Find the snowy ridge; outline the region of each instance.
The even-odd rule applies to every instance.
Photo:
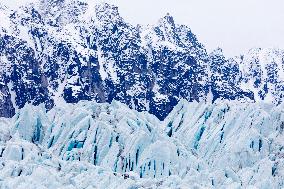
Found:
[[[189,188],[193,187],[202,188],[283,188],[284,168],[284,119],[283,104],[276,107],[272,104],[256,103],[243,103],[236,101],[218,101],[213,104],[192,102],[183,100],[174,109],[164,121],[159,121],[156,117],[145,112],[139,113],[118,102],[110,104],[101,104],[83,101],[75,105],[62,103],[47,113],[43,105],[39,106],[26,105],[23,109],[19,110],[12,119],[0,119],[0,188],[23,188],[27,186],[54,188],[120,188],[149,188]]]
[[[283,100],[284,95],[283,91],[284,73],[284,51],[277,49],[262,49],[252,49],[246,54],[240,57],[239,63],[241,72],[242,72],[243,82],[241,85],[242,88],[247,88],[251,89],[254,93],[255,99],[258,101],[264,100],[265,101],[273,102],[277,104]]]
[[[31,3],[13,10],[1,5],[0,14],[3,19],[0,24],[0,102],[0,117],[11,117],[15,114],[15,110],[23,108],[27,103],[37,105],[44,103],[47,109],[54,107],[60,99],[64,99],[67,103],[76,103],[82,100],[111,103],[115,99],[138,111],[146,111],[156,116],[161,120],[165,119],[182,98],[191,101],[214,101],[218,99],[224,99],[244,101],[263,101],[269,103],[280,104],[283,99],[284,84],[283,77],[284,54],[282,50],[272,49],[255,49],[242,56],[231,59],[225,58],[220,48],[209,54],[188,26],[177,24],[171,15],[167,14],[152,26],[133,26],[125,21],[119,14],[118,7],[106,3],[102,3],[86,0],[62,0],[58,1],[44,0],[35,0]]]

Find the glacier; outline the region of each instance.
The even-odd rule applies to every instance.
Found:
[[[36,188],[88,188],[110,189],[117,188],[137,189],[142,188],[250,188],[273,189],[284,188],[284,51],[280,49],[264,48],[255,48],[242,55],[229,58],[225,56],[220,47],[209,53],[188,26],[178,24],[171,15],[167,14],[152,25],[131,25],[120,16],[118,7],[111,4],[89,0],[31,0],[31,2],[12,10],[0,1],[0,188],[7,189]]]
[[[284,104],[278,105],[263,103],[251,103],[235,101],[218,101],[214,103],[200,102],[190,102],[183,100],[178,104],[164,121],[160,121],[157,117],[146,112],[138,112],[115,100],[111,104],[82,101],[76,104],[68,104],[63,101],[48,112],[43,104],[36,106],[29,104],[18,110],[13,118],[0,118],[0,188],[128,188],[284,188]]]

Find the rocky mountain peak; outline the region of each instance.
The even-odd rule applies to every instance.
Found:
[[[137,28],[125,22],[119,14],[117,7],[109,4],[83,0],[46,1],[34,2],[34,3],[7,14],[2,9],[0,14],[6,17],[5,22],[0,23],[3,31],[0,35],[0,56],[9,70],[1,74],[3,88],[2,86],[1,92],[5,98],[5,102],[0,109],[10,109],[9,113],[4,113],[0,115],[10,117],[15,109],[21,108],[27,103],[39,104],[44,103],[48,109],[56,105],[57,100],[62,98],[69,103],[76,103],[82,100],[94,100],[98,102],[110,102],[114,100],[118,100],[139,111],[147,111],[155,115],[160,119],[164,119],[180,100],[185,99],[189,101],[204,101],[210,93],[214,101],[220,98],[233,100],[258,101],[262,100],[279,104],[282,100],[283,92],[283,50],[253,50],[237,59],[229,59],[224,56],[221,49],[217,49],[209,54],[188,26],[177,24],[169,13],[160,19],[156,25]]]

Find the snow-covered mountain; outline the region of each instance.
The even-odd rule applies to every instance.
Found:
[[[35,0],[34,3],[28,4],[15,10],[10,10],[2,4],[0,11],[1,20],[0,27],[0,116],[11,117],[15,114],[15,110],[22,108],[27,102],[36,105],[44,103],[47,109],[51,109],[62,98],[69,103],[76,103],[82,100],[94,100],[101,103],[116,100],[121,102],[138,111],[147,111],[163,120],[178,103],[182,98],[191,101],[214,101],[218,99],[238,99],[244,101],[264,101],[279,104],[283,98],[283,59],[284,55],[283,51],[275,49],[259,49],[251,50],[248,54],[232,59],[228,59],[222,54],[222,50],[218,49],[209,54],[190,29],[186,26],[175,23],[174,18],[168,14],[163,17],[154,26],[133,26],[129,24],[119,15],[117,7],[104,3],[97,3],[87,0]]]
[[[47,113],[43,105],[39,106],[26,105],[23,109],[19,110],[12,119],[2,118],[0,122],[0,188],[123,188],[284,188],[284,119],[283,104],[277,107],[273,104],[253,103],[244,103],[236,101],[217,101],[213,104],[205,103],[189,102],[182,100],[174,109],[164,121],[160,121],[154,116],[146,112],[142,113],[130,109],[125,105],[115,101],[110,104],[99,104],[92,102],[82,101],[75,105],[62,103]]]
[[[133,188],[284,188],[284,105],[283,101],[284,89],[284,51],[277,49],[253,49],[243,55],[226,59],[220,47],[209,54],[188,26],[177,24],[171,15],[167,14],[153,25],[143,26],[134,26],[128,23],[119,15],[118,8],[106,3],[99,3],[89,0],[31,0],[31,3],[12,10],[0,3],[0,188]]]

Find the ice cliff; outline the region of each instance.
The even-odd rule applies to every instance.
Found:
[[[276,106],[272,104],[256,103],[244,103],[236,101],[217,101],[213,104],[207,103],[188,102],[183,100],[174,109],[164,121],[160,121],[154,116],[146,112],[142,113],[131,109],[119,102],[114,101],[110,104],[99,104],[94,102],[82,101],[75,105],[62,103],[47,112],[44,105],[34,106],[29,104],[17,111],[14,117],[9,119],[4,118],[0,119],[0,188],[23,188],[28,186],[38,188],[150,188],[284,188],[284,118],[283,105]]]

